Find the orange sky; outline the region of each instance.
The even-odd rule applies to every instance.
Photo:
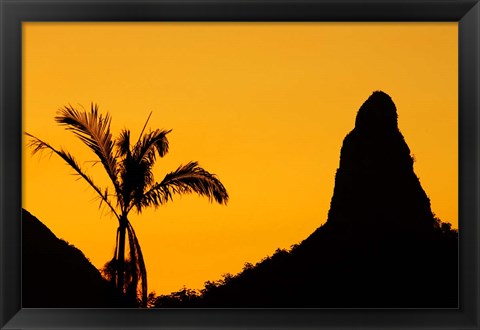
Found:
[[[170,135],[170,154],[159,160],[155,171],[157,180],[181,164],[195,159],[206,169],[218,175],[230,193],[229,206],[212,205],[205,199],[192,195],[175,198],[174,202],[138,215],[132,212],[130,219],[137,232],[145,257],[150,291],[169,293],[182,287],[201,288],[206,280],[218,280],[223,273],[240,271],[245,262],[255,263],[279,248],[287,248],[305,238],[326,220],[343,138],[353,128],[357,110],[374,90],[383,90],[393,98],[398,110],[400,129],[416,159],[415,171],[431,200],[432,210],[443,220],[458,226],[458,190],[457,23],[23,23],[23,130],[72,152],[81,162],[95,159],[81,143],[53,121],[57,109],[67,104],[89,106],[91,101],[113,116],[112,129],[115,137],[122,127],[131,128],[134,137],[139,134],[149,113],[154,111],[148,126],[174,130]],[[58,236],[80,248],[98,269],[112,257],[117,225],[115,218],[99,209],[93,192],[83,181],[77,181],[63,161],[54,156],[32,157],[29,151],[24,151],[23,170],[23,207],[39,218]],[[108,180],[100,168],[84,163],[89,172],[103,187]]]

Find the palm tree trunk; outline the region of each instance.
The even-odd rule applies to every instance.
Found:
[[[126,303],[125,299],[124,286],[125,262],[125,242],[126,236],[127,218],[123,216],[121,217],[119,229],[120,231],[119,238],[119,242],[117,262],[117,277],[118,281],[117,284],[117,288],[119,291],[121,299],[122,299],[121,303],[122,307]]]

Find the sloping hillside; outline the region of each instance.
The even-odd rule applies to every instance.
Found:
[[[83,254],[79,249],[58,238],[41,222],[27,211],[22,209],[22,308],[41,308],[48,307],[52,308],[91,307],[113,307],[109,298],[111,294],[108,284],[102,277],[100,273]]]

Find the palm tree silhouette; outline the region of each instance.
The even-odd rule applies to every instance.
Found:
[[[155,181],[152,169],[158,156],[162,157],[167,154],[169,147],[167,135],[172,130],[151,130],[145,134],[145,129],[151,115],[149,115],[136,143],[132,145],[130,130],[123,129],[117,139],[112,138],[110,131],[111,116],[99,114],[97,105],[92,104],[90,111],[79,111],[70,105],[61,108],[58,112],[55,121],[70,131],[95,153],[103,166],[113,186],[113,192],[98,186],[69,152],[62,149],[56,149],[46,142],[28,133],[24,133],[31,138],[26,147],[32,148],[32,154],[48,149],[63,159],[75,172],[79,176],[85,180],[96,193],[101,205],[105,205],[118,220],[119,224],[117,231],[114,257],[107,265],[109,276],[121,298],[120,306],[131,305],[133,300],[142,307],[147,307],[147,282],[145,265],[138,239],[127,215],[134,207],[139,214],[146,207],[157,207],[171,200],[174,194],[196,193],[220,204],[226,204],[229,197],[225,188],[216,176],[203,169],[197,162],[190,162],[185,165],[181,165],[174,171],[169,173],[159,182]],[[127,237],[130,252],[127,259],[125,255]]]

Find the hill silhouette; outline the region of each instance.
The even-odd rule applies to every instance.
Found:
[[[383,92],[377,91],[372,94],[359,109],[354,128],[344,139],[327,221],[300,244],[287,251],[281,250],[255,265],[247,265],[243,271],[235,276],[228,274],[218,282],[207,282],[200,295],[193,291],[185,288],[171,295],[158,297],[155,306],[160,307],[257,307],[378,308],[456,308],[458,304],[458,232],[435,217],[430,206],[430,201],[413,170],[414,161],[407,144],[397,125],[397,110],[390,96]]]
[[[114,307],[111,288],[98,271],[83,254],[80,250],[58,238],[41,222],[27,211],[22,208],[22,308],[75,308]]]

